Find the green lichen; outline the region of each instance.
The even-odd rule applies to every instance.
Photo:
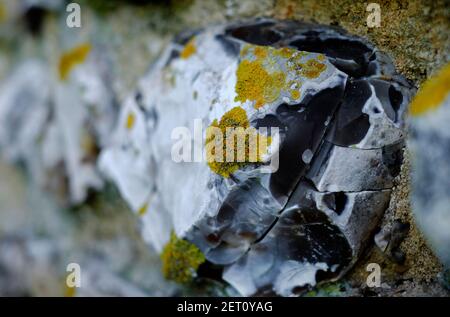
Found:
[[[163,276],[167,279],[182,284],[191,283],[196,275],[197,268],[205,261],[205,257],[201,251],[193,244],[183,239],[178,238],[174,232],[172,232],[170,240],[165,247],[161,255]]]

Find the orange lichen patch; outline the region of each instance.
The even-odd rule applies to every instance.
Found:
[[[266,136],[259,134],[255,128],[251,127],[245,110],[240,107],[235,107],[223,115],[220,121],[214,120],[211,125],[207,128],[206,135],[206,152],[208,164],[211,170],[217,174],[227,178],[240,168],[250,163],[262,162],[263,155],[266,154],[271,143],[271,137]],[[219,139],[214,132],[221,134]]]
[[[310,59],[305,63],[300,65],[301,67],[301,74],[305,77],[311,79],[313,79],[319,77],[322,72],[326,69],[326,64],[318,62],[318,61],[314,59]]]
[[[413,116],[419,116],[424,114],[430,111],[438,109],[443,103],[445,99],[449,94],[450,90],[450,62],[435,76],[427,80],[423,85],[413,100],[410,106],[409,113]]]
[[[133,112],[129,112],[126,119],[125,125],[126,129],[131,130],[133,127],[135,123],[135,114]]]
[[[184,47],[180,54],[180,57],[183,59],[187,59],[196,53],[195,39],[193,36]]]
[[[146,214],[148,210],[148,203],[145,203],[144,205],[139,208],[138,213],[139,216],[142,216]]]
[[[59,62],[59,76],[61,80],[66,80],[73,68],[79,64],[83,63],[86,59],[91,50],[91,45],[87,43],[78,46],[68,51],[61,56]]]

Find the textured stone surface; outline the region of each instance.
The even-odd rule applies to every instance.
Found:
[[[101,44],[102,56],[112,61],[113,76],[107,77],[120,101],[134,89],[136,79],[142,76],[149,63],[174,34],[187,28],[196,28],[223,21],[255,16],[276,16],[282,18],[295,18],[341,26],[352,33],[366,37],[380,49],[389,53],[400,71],[418,84],[436,70],[448,58],[448,4],[444,1],[427,2],[411,1],[404,3],[397,1],[382,2],[382,27],[373,29],[367,27],[365,23],[366,15],[365,4],[351,1],[309,0],[253,1],[249,0],[229,1],[191,1],[173,2],[169,5],[158,3],[143,7],[128,6],[123,2],[81,1],[83,16],[83,28],[70,30],[65,27],[65,12],[63,6],[50,6],[46,8],[59,11],[49,14],[37,9],[27,10],[25,3],[62,3],[54,0],[34,1],[5,0],[0,2],[0,80],[5,80],[6,74],[14,71],[21,62],[30,58],[44,62],[44,67],[54,84],[57,80],[57,68],[59,57],[79,43],[91,42],[94,46]],[[385,259],[379,257],[365,258],[358,264],[356,271],[361,272],[361,279],[354,285],[355,289],[346,295],[362,295],[379,294],[383,296],[424,295],[439,294],[439,287],[433,280],[439,265],[423,241],[410,216],[408,193],[408,166],[404,166],[401,178],[394,189],[389,217],[399,217],[412,223],[412,229],[401,248],[406,251],[407,267],[403,268],[394,267]],[[1,223],[9,230],[24,219],[38,227],[39,235],[74,229],[74,235],[66,239],[80,238],[91,247],[102,238],[108,226],[110,232],[119,232],[124,223],[128,223],[126,208],[110,200],[95,205],[90,212],[99,213],[96,217],[86,217],[82,224],[72,222],[73,216],[79,213],[62,209],[52,214],[44,207],[21,212],[9,204],[17,195],[9,190],[12,184],[9,175],[2,170],[3,189],[0,204]],[[380,263],[383,268],[383,278],[390,286],[365,291],[364,285],[366,276],[365,265],[370,262]],[[59,163],[42,178],[47,188],[55,190],[65,198],[66,178],[63,164]],[[39,153],[31,159],[38,178],[42,175]],[[29,286],[25,280],[33,278],[37,273],[23,274],[17,266],[24,290]],[[301,156],[304,163],[313,161],[312,151],[304,151]],[[122,210],[110,221],[111,214],[101,211],[110,208]],[[41,258],[47,257],[48,253],[40,252],[36,242],[32,247]],[[146,271],[159,270],[158,265],[144,264]],[[30,229],[22,224],[16,229],[25,235]],[[42,288],[32,288],[32,294],[46,294]],[[92,254],[83,249],[87,263],[92,260]],[[52,222],[60,213],[65,219],[57,223]],[[345,146],[345,142],[333,136],[336,144]],[[359,114],[360,122],[367,125],[364,114]],[[126,254],[120,252],[119,259],[128,258]],[[428,285],[422,284],[422,278],[426,278]],[[50,226],[41,226],[45,222],[50,222]],[[62,239],[60,235],[51,239]],[[92,199],[91,190],[88,201]],[[31,149],[39,148],[36,144]],[[112,247],[117,242],[111,241]],[[354,139],[361,137],[357,134]]]
[[[338,277],[355,261],[388,204],[392,180],[400,169],[403,134],[403,114],[410,97],[411,86],[394,72],[388,58],[363,41],[335,29],[299,23],[262,21],[251,24],[242,24],[208,29],[173,45],[140,83],[139,88],[122,109],[115,138],[115,145],[104,150],[100,158],[101,169],[115,181],[134,210],[143,214],[143,236],[160,251],[173,227],[178,236],[186,237],[203,251],[208,261],[225,267],[224,278],[245,296],[269,290],[285,296],[314,285],[318,282]],[[276,172],[265,174],[258,171],[264,163],[246,165],[232,172],[230,177],[216,174],[204,163],[177,163],[170,159],[172,129],[182,125],[192,128],[194,118],[201,118],[207,127],[216,119],[220,120],[236,106],[244,108],[251,126],[280,128],[279,168]],[[245,90],[240,85],[244,65],[258,79],[246,78]],[[309,59],[326,66],[310,71],[307,66]],[[126,124],[130,114],[136,119],[132,129]],[[269,95],[265,93],[264,83],[277,90]],[[252,272],[244,280],[242,272]],[[280,72],[284,74],[280,85],[278,76]]]

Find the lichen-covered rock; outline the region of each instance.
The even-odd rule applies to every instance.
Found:
[[[179,36],[140,82],[136,93],[129,97],[121,109],[116,130],[109,146],[102,150],[99,162],[100,170],[115,183],[133,210],[141,216],[143,237],[161,253],[173,229],[177,236],[188,240],[200,249],[208,262],[224,268],[223,278],[242,294],[271,293],[289,296],[325,280],[335,279],[345,273],[355,261],[388,204],[393,180],[399,170],[404,133],[403,116],[411,94],[411,85],[396,73],[389,58],[361,39],[349,35],[338,29],[296,22],[261,20],[257,22],[207,28],[203,32]],[[208,131],[213,128],[223,131],[227,127],[249,128],[242,161],[208,160],[208,146],[213,142]],[[252,160],[249,155],[251,146],[248,141],[252,136],[264,141]],[[194,136],[183,150],[173,146],[184,135]]]
[[[183,239],[179,239],[173,232],[169,242],[165,247],[161,254],[161,258],[163,263],[163,271],[164,277],[170,280],[173,280],[179,283],[189,283],[195,278],[198,267],[206,260],[202,252],[193,244]]]
[[[98,49],[87,43],[79,43],[62,53],[54,68],[38,59],[28,60],[20,65],[0,89],[0,149],[8,161],[23,162],[35,182],[41,185],[47,185],[50,179],[49,175],[52,170],[62,169],[65,173],[59,173],[62,178],[66,177],[70,201],[74,204],[83,202],[90,188],[98,189],[102,188],[103,180],[97,170],[96,161],[99,149],[106,145],[117,116],[115,96],[107,79],[110,75],[107,61]],[[54,74],[49,69],[57,69]]]
[[[450,117],[450,66],[448,63],[436,76],[429,79],[423,86],[411,104],[410,112],[411,136],[409,144],[412,152],[413,172],[413,190],[412,199],[414,215],[420,227],[444,265],[450,269],[450,167],[448,160],[450,153],[450,130],[448,124]]]

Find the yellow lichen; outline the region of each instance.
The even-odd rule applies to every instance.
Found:
[[[78,46],[68,51],[61,56],[59,62],[59,76],[61,80],[66,80],[73,68],[79,64],[83,63],[86,59],[88,55],[91,50],[91,45],[87,43]]]
[[[298,100],[300,97],[300,92],[297,90],[293,89],[292,91],[291,89],[291,98],[295,100]]]
[[[424,114],[430,111],[435,110],[441,106],[448,95],[450,91],[450,64],[447,64],[436,76],[431,78],[425,82],[415,97],[410,106],[410,110],[409,111],[412,116],[419,116]]]
[[[267,49],[261,46],[258,46],[254,48],[254,55],[255,55],[257,59],[263,59],[267,57]]]
[[[131,113],[128,113],[126,120],[126,124],[125,122],[126,129],[131,130],[133,128],[135,121],[135,114],[133,112],[129,112]]]
[[[317,56],[317,60],[320,61],[324,61],[325,59],[325,55],[321,54],[320,54]]]
[[[76,295],[76,287],[71,287],[67,286],[67,284],[65,280],[64,283],[65,281],[64,293],[64,297],[75,297]]]
[[[148,203],[145,203],[144,205],[139,208],[138,213],[139,216],[142,216],[146,214],[148,210]]]
[[[280,95],[282,89],[285,88],[286,80],[286,76],[284,72],[280,71],[279,72],[275,72],[271,74],[271,84],[267,85],[264,90],[264,99],[266,103],[269,103],[275,101]]]
[[[305,77],[311,79],[313,79],[319,77],[322,72],[326,69],[326,64],[318,62],[317,60],[313,59],[309,59],[306,63],[302,64],[300,64],[301,68],[301,74]]]
[[[188,42],[184,47],[180,54],[180,57],[183,59],[187,59],[196,53],[195,38],[193,38],[188,41]]]
[[[223,115],[219,122],[215,119],[206,131],[206,152],[208,165],[213,172],[226,178],[239,169],[247,164],[252,163],[261,162],[263,155],[267,153],[271,138],[258,133],[256,129],[250,126],[245,110],[240,107],[235,107]],[[219,139],[217,135],[213,133],[213,127],[221,134]],[[241,153],[243,154],[240,158]]]
[[[205,257],[201,251],[193,244],[183,239],[177,237],[173,231],[170,240],[164,248],[161,254],[163,276],[167,279],[172,280],[178,283],[186,284],[192,281],[196,275],[196,272],[199,266],[205,261]]]
[[[266,71],[262,64],[259,60],[253,61],[244,60],[238,65],[237,76],[237,81],[235,89],[237,94],[235,101],[239,101],[244,102],[248,100],[254,102],[254,107],[259,108],[265,104],[275,101],[278,97],[285,83],[285,75],[281,72],[277,72],[270,74]]]
[[[287,59],[292,57],[292,56],[298,52],[296,49],[287,47],[285,47],[278,49],[274,50],[274,54],[275,56],[279,56]]]
[[[291,88],[292,84],[301,85],[301,81],[305,78],[311,79],[319,77],[322,72],[327,68],[326,64],[317,60],[324,60],[325,56],[319,54],[316,59],[310,59],[305,62],[301,60],[310,53],[296,50],[288,47],[278,48],[246,44],[241,51],[241,59],[236,72],[237,80],[235,88],[236,94],[235,101],[245,102],[248,101],[253,102],[253,106],[257,109],[278,99],[282,93],[289,94],[295,99],[300,98],[300,92],[296,92],[292,95]]]
[[[244,60],[239,64],[237,72],[237,78],[238,78],[235,89],[237,94],[235,101],[239,101],[244,102],[248,100],[255,102],[255,108],[261,107],[264,103],[263,94],[264,96],[264,90],[270,82],[270,77],[266,70],[262,66],[260,62],[256,61],[252,61]]]

